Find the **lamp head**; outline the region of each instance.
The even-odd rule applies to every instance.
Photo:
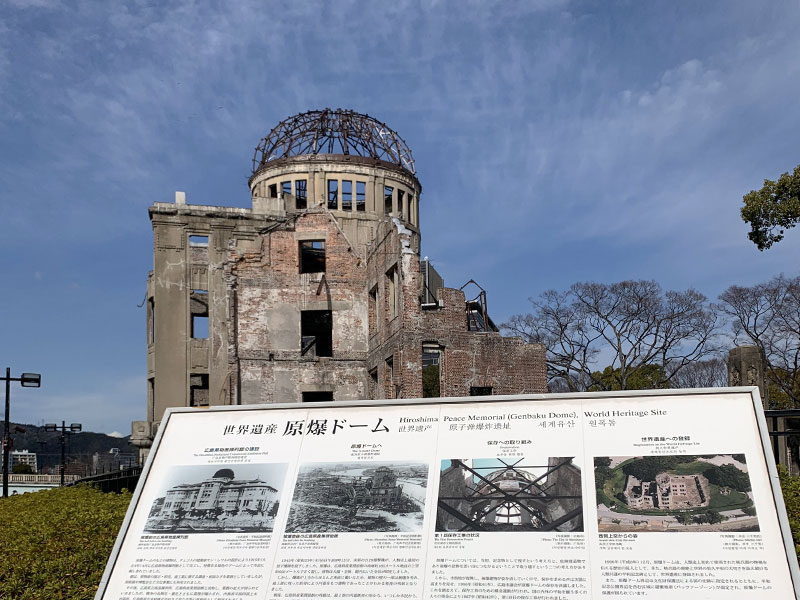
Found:
[[[41,384],[41,375],[36,373],[22,373],[20,380],[22,387],[34,387],[38,388]]]

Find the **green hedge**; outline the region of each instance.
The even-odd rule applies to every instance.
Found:
[[[27,600],[92,600],[131,498],[130,493],[104,494],[90,487],[69,487],[0,499],[0,599]],[[785,469],[780,468],[781,483],[797,552],[800,558],[800,477],[790,477]]]
[[[790,476],[787,469],[782,466],[778,466],[779,472],[780,480],[789,521],[798,558],[800,560],[800,477]]]
[[[54,599],[89,600],[93,598],[131,498],[131,493],[105,494],[92,488],[80,486],[63,488],[9,497],[0,501],[0,599],[27,600],[50,600]]]

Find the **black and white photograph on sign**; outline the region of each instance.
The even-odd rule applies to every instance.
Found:
[[[718,531],[733,532],[752,532],[759,531],[745,456],[741,454],[594,457],[594,467],[598,516],[598,531],[635,531],[698,532]]]
[[[436,532],[471,531],[537,531],[582,532],[584,527],[581,491],[581,467],[575,463],[574,457],[555,457],[541,458],[524,457],[516,458],[449,459],[441,461],[441,467],[436,524]]]
[[[308,532],[413,532],[422,530],[429,466],[423,463],[381,461],[377,462],[325,463],[310,463],[301,466],[290,508],[286,531],[291,533]]]
[[[279,505],[279,498],[287,470],[287,463],[263,463],[255,464],[184,466],[174,467],[165,479],[159,497],[153,502],[144,530],[153,533],[211,533],[272,532]]]

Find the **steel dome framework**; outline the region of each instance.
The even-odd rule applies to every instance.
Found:
[[[269,163],[278,159],[306,155],[342,155],[366,157],[393,164],[415,174],[415,164],[410,148],[400,136],[385,124],[367,115],[348,110],[326,109],[298,114],[279,123],[256,147],[253,162],[253,175]]]

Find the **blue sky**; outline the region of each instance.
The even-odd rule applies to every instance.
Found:
[[[88,430],[129,433],[131,421],[145,415],[144,312],[145,277],[152,264],[152,234],[146,209],[153,201],[172,201],[175,190],[186,190],[188,203],[246,206],[253,148],[282,118],[311,109],[345,107],[371,114],[397,130],[412,148],[423,187],[421,206],[423,249],[453,288],[473,278],[489,291],[489,309],[497,323],[528,308],[527,297],[583,280],[655,279],[668,289],[696,288],[712,298],[731,284],[752,284],[782,272],[796,275],[800,230],[762,254],[748,241],[739,214],[742,195],[799,164],[800,8],[797,2],[575,2],[563,0],[476,2],[131,2],[7,0],[0,7],[0,262],[3,272],[0,365],[44,374],[40,390],[12,389],[12,419],[23,422],[80,421]]]

